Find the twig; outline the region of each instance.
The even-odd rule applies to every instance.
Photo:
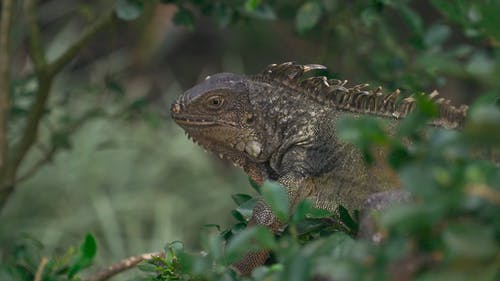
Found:
[[[48,71],[50,76],[57,74],[67,63],[75,57],[78,53],[88,42],[94,35],[98,33],[112,23],[115,17],[113,13],[102,18],[96,23],[87,29],[79,39],[74,43],[58,58],[54,62],[50,63],[48,67]]]
[[[35,174],[42,167],[47,163],[52,161],[55,154],[59,149],[59,147],[54,145],[49,149],[44,151],[44,155],[36,162],[29,168],[27,169],[25,173],[15,179],[14,184],[17,184],[29,178]],[[64,129],[60,129],[59,132],[64,132],[69,135],[73,133],[88,121],[92,118],[97,116],[102,115],[102,111],[98,109],[92,109],[87,112],[82,116],[75,122],[70,126]]]
[[[148,253],[135,256],[129,257],[117,263],[112,265],[105,269],[95,274],[83,279],[85,281],[103,281],[108,279],[117,274],[127,270],[135,266],[139,263],[144,260],[152,259],[154,257],[164,257],[166,253],[162,252],[157,252],[153,253]]]
[[[7,151],[8,144],[7,141],[7,123],[9,108],[10,68],[9,45],[10,27],[13,8],[12,1],[10,0],[2,0],[2,6],[0,28],[0,169],[4,168],[6,163]]]
[[[28,30],[29,52],[34,64],[37,76],[41,74],[45,71],[46,61],[45,52],[41,42],[41,38],[40,31],[38,23],[38,18],[36,10],[37,4],[37,0],[25,0],[25,9],[27,16]]]
[[[48,262],[48,258],[46,257],[42,257],[42,258],[37,269],[35,276],[33,280],[36,281],[41,281],[43,277],[43,272]]]
[[[47,163],[51,162],[54,156],[54,155],[57,151],[57,147],[53,146],[46,154],[35,163],[25,172],[14,181],[14,185],[16,185],[26,180],[36,174],[37,171]]]

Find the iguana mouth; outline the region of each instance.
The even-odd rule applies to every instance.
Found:
[[[173,114],[172,118],[173,116],[174,121],[180,125],[199,126],[210,126],[219,125],[219,122],[218,122],[211,120],[207,120],[199,118],[180,116],[174,116]]]
[[[215,126],[227,126],[234,127],[238,128],[237,124],[233,122],[224,121],[220,120],[210,120],[204,119],[199,117],[187,116],[172,115],[172,117],[176,123],[180,125],[195,126],[202,126],[206,127]]]

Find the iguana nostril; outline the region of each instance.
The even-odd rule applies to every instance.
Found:
[[[177,114],[178,112],[179,114],[181,110],[181,106],[178,103],[174,103],[173,105],[172,103],[171,112]]]

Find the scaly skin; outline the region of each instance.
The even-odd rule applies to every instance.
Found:
[[[340,203],[348,209],[359,209],[370,194],[398,188],[399,184],[390,169],[384,165],[384,152],[381,148],[374,152],[376,158],[375,165],[367,167],[360,152],[351,144],[339,142],[335,129],[338,118],[346,115],[355,117],[368,114],[390,119],[391,127],[397,125],[397,120],[408,114],[414,106],[414,100],[410,97],[397,102],[399,91],[383,96],[379,89],[375,91],[364,90],[367,84],[346,88],[346,81],[328,80],[324,77],[302,78],[303,74],[311,70],[325,68],[319,65],[299,65],[290,62],[278,65],[271,65],[260,74],[251,76],[223,73],[212,76],[187,91],[172,104],[171,112],[173,118],[196,143],[241,167],[257,184],[269,179],[277,181],[287,188],[292,208],[300,199],[311,198],[316,207],[334,211]],[[442,99],[437,99],[439,117],[433,121],[434,125],[454,128],[462,126],[465,118],[467,107],[455,108]],[[249,224],[265,225],[277,233],[282,226],[263,201],[258,201]],[[253,268],[264,263],[268,256],[266,252],[250,253],[233,267],[242,274],[249,274]],[[432,93],[429,98],[434,98],[438,93]]]

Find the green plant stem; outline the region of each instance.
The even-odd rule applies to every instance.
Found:
[[[7,124],[8,120],[10,99],[9,100],[10,76],[10,57],[9,42],[11,19],[13,8],[12,0],[2,0],[2,6],[0,28],[0,171],[6,166],[7,158],[7,150],[8,146],[7,137]]]
[[[34,65],[36,74],[39,75],[45,71],[46,62],[45,51],[42,45],[40,31],[38,23],[38,17],[36,9],[37,7],[37,0],[25,0],[25,9],[27,17],[28,33],[29,52]]]
[[[10,52],[9,48],[10,43],[9,39],[10,33],[11,18],[13,11],[13,5],[12,0],[3,0],[2,3],[1,19],[0,24],[0,179],[4,179],[8,165],[8,147],[9,147],[7,135],[7,128],[10,105],[9,92],[10,94]],[[12,189],[11,185],[5,185],[1,181],[0,190],[0,209],[4,205],[7,195],[11,193]]]
[[[44,151],[44,155],[36,162],[30,167],[26,169],[24,173],[16,177],[14,184],[17,184],[29,178],[35,174],[42,167],[53,160],[55,154],[59,151],[60,147],[56,145],[52,145],[47,151]],[[83,115],[70,126],[59,130],[68,134],[72,134],[87,122],[93,118],[100,116],[105,116],[105,114],[102,110],[98,109],[92,109]]]
[[[115,17],[113,12],[97,21],[94,25],[90,26],[77,41],[70,46],[62,55],[53,62],[48,65],[48,71],[49,77],[52,77],[61,71],[63,67],[67,65],[78,53],[82,48],[86,46],[89,41],[98,33],[104,29],[113,22]]]

